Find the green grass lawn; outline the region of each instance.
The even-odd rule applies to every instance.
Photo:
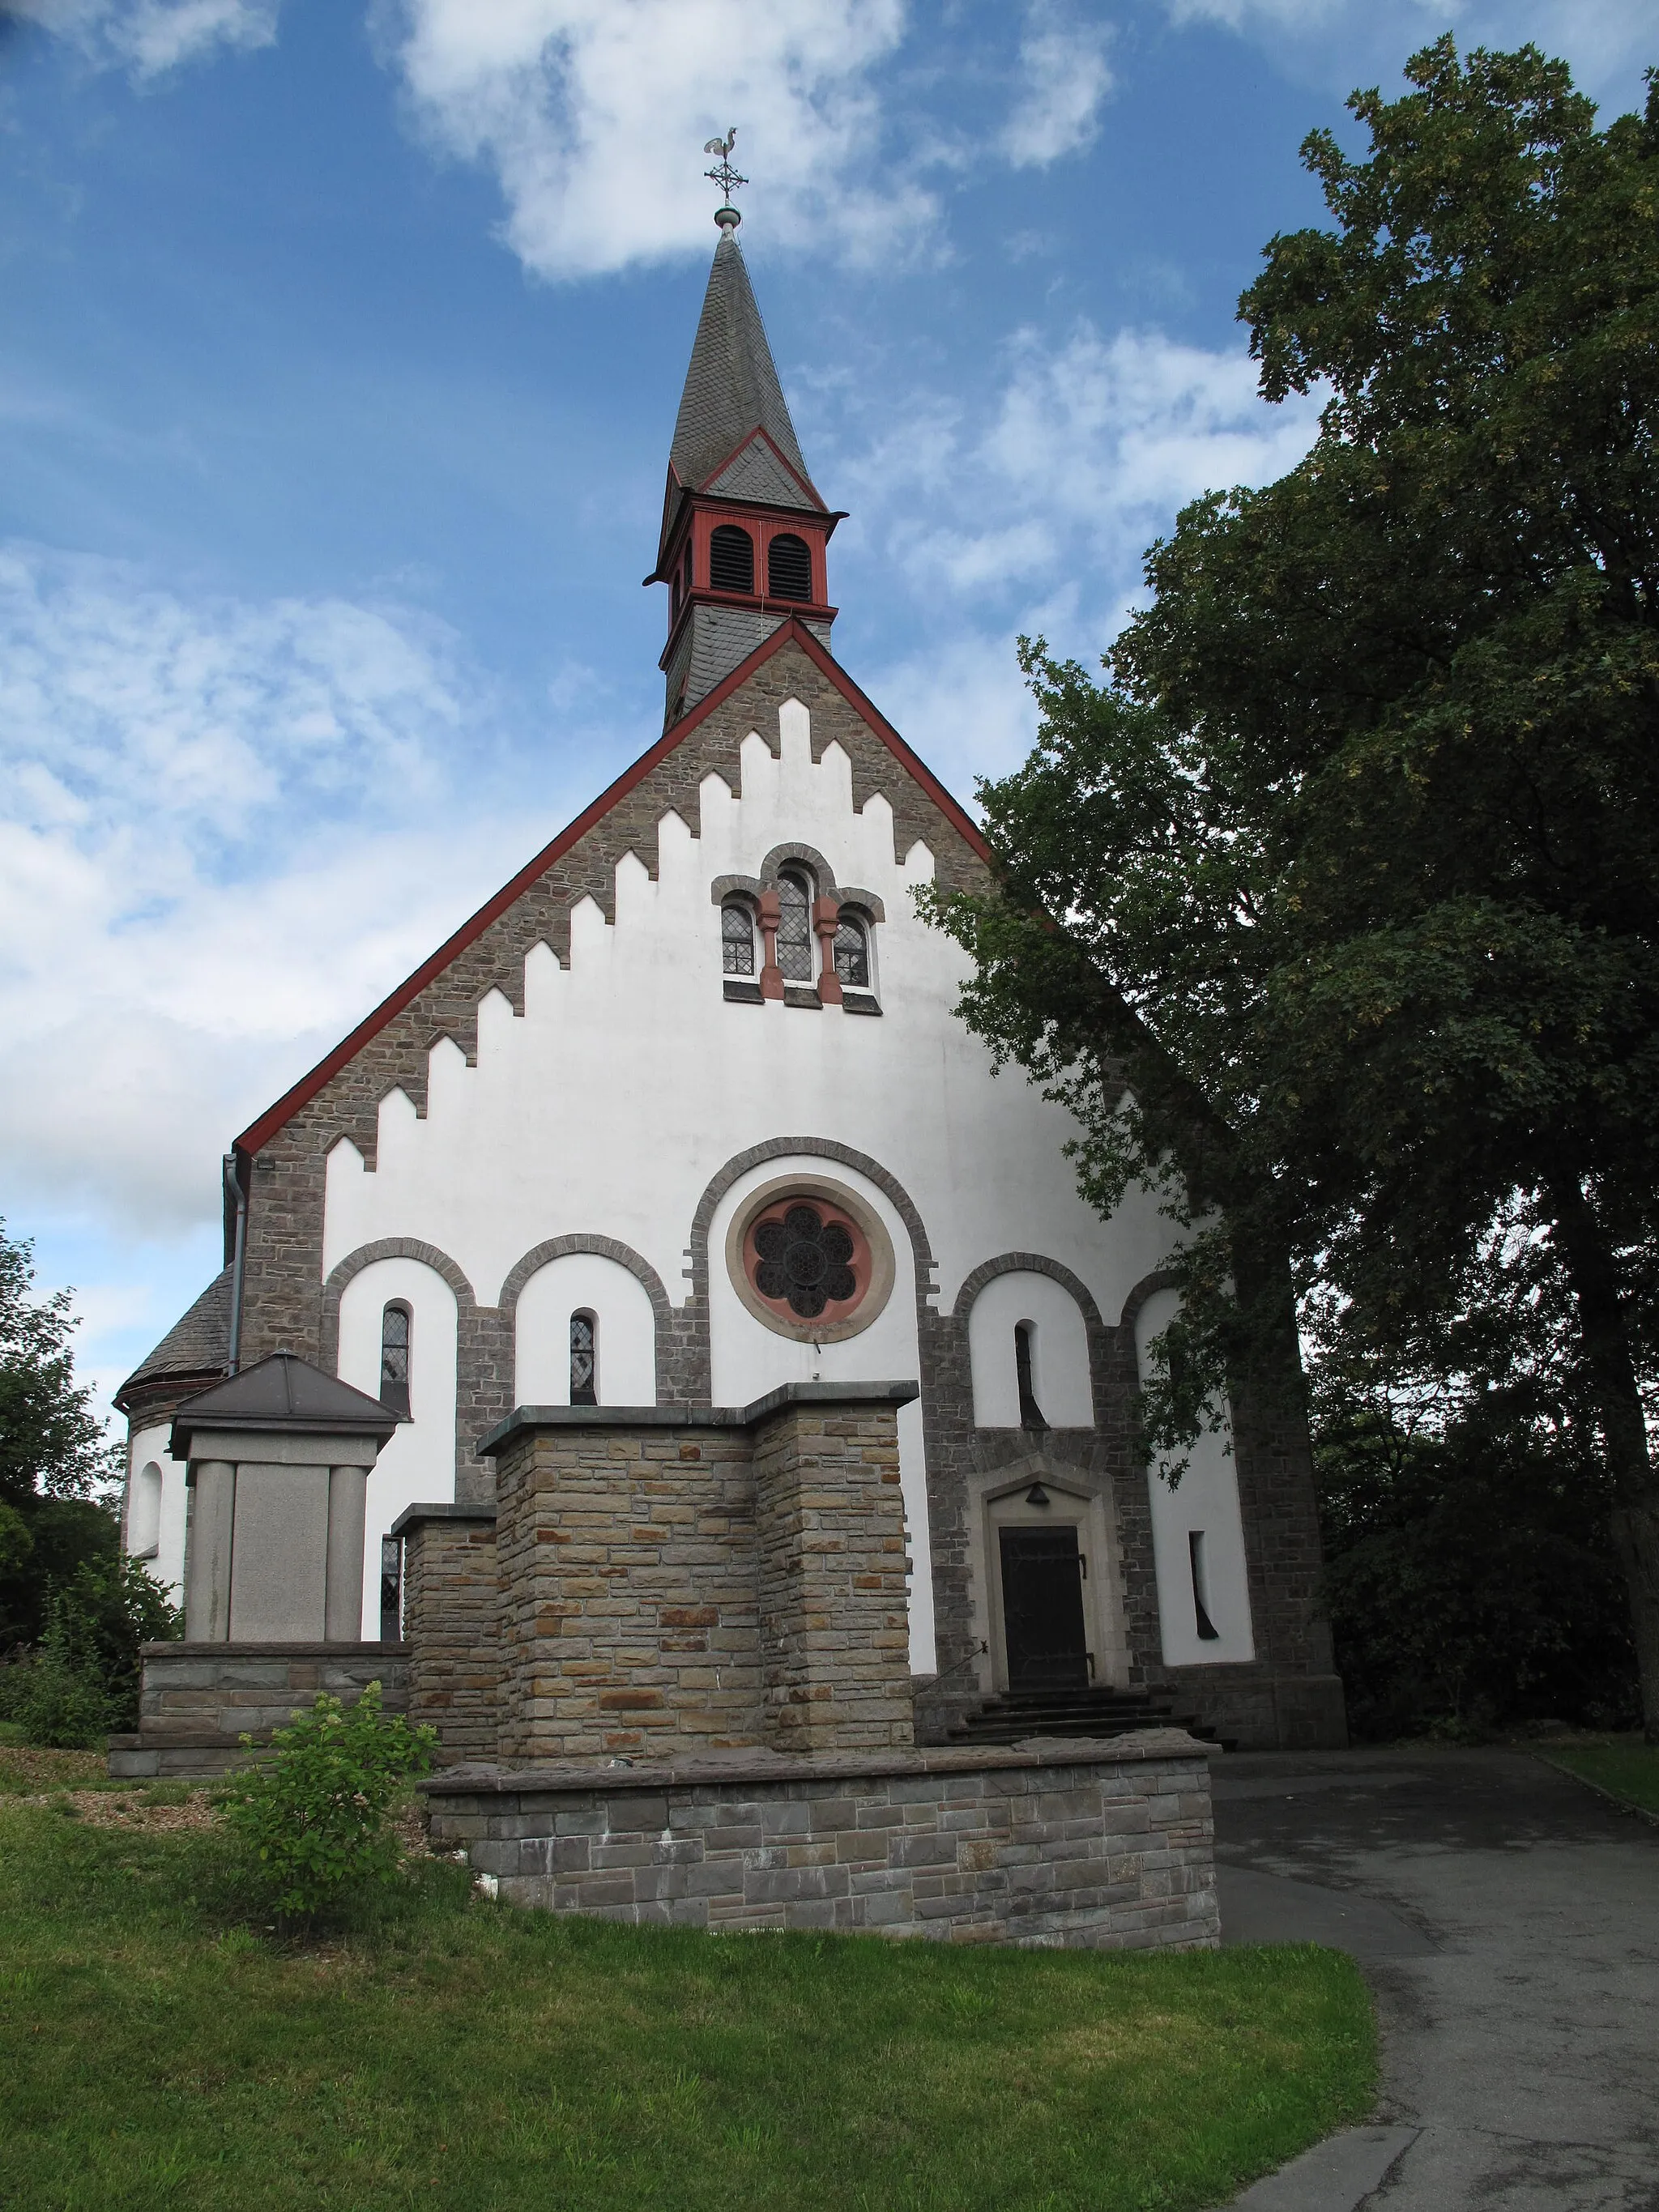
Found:
[[[463,1869],[426,1862],[395,1906],[358,1932],[291,1950],[226,1912],[211,1835],[119,1832],[14,1798],[0,1801],[0,2201],[9,2212],[264,2212],[264,2208],[604,2212],[1160,2212],[1211,2204],[1371,2105],[1373,2021],[1361,1978],[1345,1955],[1306,1948],[1167,1956],[997,1951],[854,1939],[653,1932],[516,1911],[472,1897]]]
[[[1632,1737],[1620,1741],[1580,1744],[1551,1749],[1547,1755],[1551,1761],[1593,1783],[1640,1809],[1659,1815],[1659,1751]]]

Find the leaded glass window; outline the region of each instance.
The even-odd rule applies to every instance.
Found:
[[[755,970],[754,926],[751,913],[745,901],[732,899],[724,904],[721,915],[723,970],[726,975],[752,976]]]
[[[383,1310],[380,1393],[381,1402],[405,1419],[410,1411],[410,1311],[404,1304],[389,1303]]]
[[[804,1201],[790,1206],[781,1219],[763,1220],[756,1229],[753,1240],[757,1260],[753,1279],[763,1297],[787,1303],[793,1313],[804,1321],[817,1318],[830,1304],[845,1302],[857,1295],[858,1283],[852,1263],[855,1247],[847,1227],[834,1219],[826,1221],[817,1207]]]
[[[572,1315],[570,1323],[570,1404],[574,1405],[597,1405],[597,1324],[592,1314],[579,1311]]]
[[[809,985],[815,981],[811,918],[812,890],[809,879],[792,871],[781,876],[779,884],[781,915],[777,942],[779,968],[784,981]]]
[[[853,916],[843,916],[838,925],[834,941],[834,957],[836,975],[844,988],[867,990],[870,987],[869,946],[863,923]]]

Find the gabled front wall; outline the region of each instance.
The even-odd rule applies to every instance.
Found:
[[[376,1537],[410,1501],[486,1496],[492,1476],[474,1447],[516,1402],[546,1402],[557,1388],[570,1312],[599,1312],[601,1401],[743,1404],[787,1381],[919,1379],[923,1398],[900,1418],[902,1469],[912,1559],[912,1667],[939,1679],[940,1712],[994,1686],[993,1534],[1040,1463],[1057,1503],[1101,1549],[1090,1595],[1100,1680],[1157,1680],[1190,1653],[1166,1627],[1191,1602],[1178,1542],[1154,1540],[1146,1476],[1128,1448],[1136,1311],[1154,1289],[1169,1231],[1149,1200],[1133,1200],[1107,1226],[1080,1203],[1062,1147],[1072,1124],[1013,1071],[998,1074],[953,1012],[963,956],[914,911],[918,884],[982,881],[977,853],[806,652],[788,643],[760,665],[269,1140],[253,1160],[242,1357],[295,1348],[367,1390],[376,1388],[380,1310],[394,1297],[414,1310],[413,1420],[386,1446],[371,1489],[364,1618],[375,1632]],[[821,1348],[773,1334],[744,1309],[725,1267],[726,1223],[750,1192],[784,1177],[821,1177],[855,1194],[888,1231],[896,1261],[893,1294],[873,1327]],[[718,879],[760,877],[787,847],[872,908],[879,1018],[800,1005],[729,1003],[722,994]],[[1217,1681],[1309,1669],[1310,1497],[1285,1455],[1243,1448],[1245,1524],[1263,1483],[1263,1522],[1294,1540],[1211,1550]],[[1053,1370],[1042,1383],[1056,1425],[1033,1455],[1011,1382],[1015,1310],[1035,1317]],[[1205,1476],[1239,1528],[1232,1462]],[[1154,1556],[1165,1559],[1161,1626]]]

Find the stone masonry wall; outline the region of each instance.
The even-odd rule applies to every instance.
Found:
[[[1176,1731],[1103,1743],[1054,1743],[1039,1752],[918,1752],[791,1759],[757,1754],[639,1766],[625,1773],[573,1765],[514,1774],[495,1769],[454,1770],[424,1784],[438,1848],[462,1847],[483,1881],[508,1903],[641,1923],[722,1929],[811,1929],[1036,1947],[1211,1948],[1218,1940],[1207,1765],[1201,1747]]]
[[[791,1407],[760,1425],[754,1445],[763,1741],[785,1752],[904,1746],[913,1740],[913,1703],[909,1673],[905,1542],[896,1418],[891,1406]]]
[[[408,1706],[410,1720],[438,1729],[441,1764],[494,1759],[497,1755],[501,1679],[500,1611],[495,1512],[438,1505],[410,1508],[393,1527],[403,1545],[404,1635],[409,1651]]]
[[[520,1431],[498,1461],[497,1548],[503,1605],[500,1757],[515,1759],[753,1742],[759,1710],[758,1597],[754,1561],[754,1477],[748,1436],[702,1426],[569,1426]]]
[[[908,1743],[912,1725],[896,1411],[915,1386],[793,1384],[746,1409],[524,1408],[489,1444],[498,1460],[497,1560],[502,1601],[499,1756],[506,1760],[681,1753],[764,1743],[839,1749]]]
[[[262,1745],[324,1691],[354,1704],[371,1681],[381,1684],[384,1710],[397,1713],[407,1709],[408,1651],[404,1644],[297,1643],[283,1644],[161,1642],[142,1645],[143,1678],[138,1730],[110,1738],[109,1771],[116,1776],[204,1777],[219,1774],[246,1761],[250,1753],[240,1741],[244,1731]]]

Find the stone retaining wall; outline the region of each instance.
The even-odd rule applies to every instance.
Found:
[[[406,1711],[409,1655],[406,1644],[328,1643],[262,1644],[214,1641],[151,1643],[140,1647],[143,1669],[139,1730],[110,1738],[108,1765],[112,1777],[202,1778],[222,1774],[249,1756],[240,1738],[246,1731],[260,1744],[324,1691],[354,1704],[371,1681],[380,1681],[386,1711]]]
[[[453,1768],[424,1784],[434,1848],[462,1848],[484,1886],[510,1904],[641,1923],[721,1929],[823,1929],[1034,1947],[1210,1948],[1218,1942],[1208,1770],[1205,1747],[1181,1731],[1158,1731],[1105,1741],[1059,1741],[999,1751],[855,1753],[798,1758],[750,1751],[634,1765],[564,1763],[516,1771],[499,1767]]]

